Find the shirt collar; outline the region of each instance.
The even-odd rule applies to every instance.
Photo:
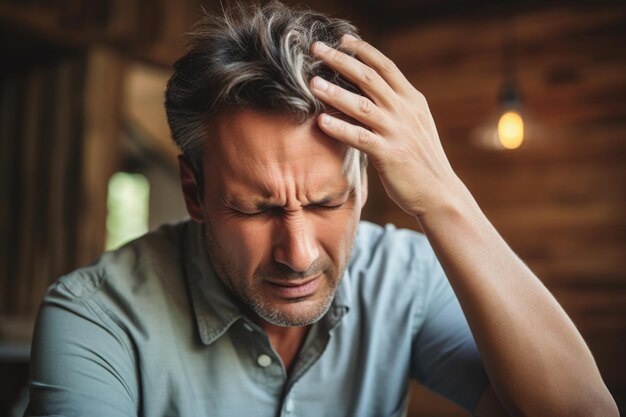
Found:
[[[193,221],[189,221],[186,227],[182,245],[184,269],[200,339],[205,345],[209,345],[229,330],[231,325],[243,317],[243,313],[237,304],[232,292],[223,284],[209,261],[203,235],[203,226]],[[348,312],[351,302],[350,277],[347,267],[336,293],[330,308],[325,317],[332,323],[332,328],[336,327],[343,316]]]

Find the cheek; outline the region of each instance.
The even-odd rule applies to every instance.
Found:
[[[254,270],[260,264],[264,262],[271,253],[271,230],[269,226],[252,222],[228,220],[227,221],[221,220],[215,225],[216,237],[227,256],[241,268],[249,272]]]
[[[318,223],[317,228],[317,235],[320,243],[326,252],[334,259],[335,263],[344,263],[350,255],[359,218],[359,212],[355,209],[349,209],[344,212],[332,217]]]

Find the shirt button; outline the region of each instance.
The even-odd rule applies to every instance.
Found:
[[[253,329],[248,323],[244,322],[243,323],[244,328],[250,332],[253,332]]]
[[[271,365],[272,361],[271,357],[265,354],[262,354],[258,356],[257,361],[258,365],[264,368],[269,367],[267,366]]]
[[[294,409],[294,404],[293,400],[289,399],[286,402],[285,406],[285,410],[287,413],[291,413]]]

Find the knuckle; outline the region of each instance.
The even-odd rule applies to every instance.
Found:
[[[398,69],[394,61],[386,57],[384,57],[382,62],[382,66],[383,70],[389,73],[397,71]]]
[[[380,51],[372,45],[368,43],[366,43],[363,48],[368,55],[377,57],[381,55]]]
[[[349,41],[349,49],[354,50],[360,49],[363,48],[364,44],[364,41],[361,39],[356,38],[354,39],[347,40]]]
[[[422,94],[419,90],[415,90],[415,94],[417,101],[423,104],[426,104],[427,102],[426,98],[423,93]]]
[[[377,72],[373,69],[369,67],[368,67],[364,69],[362,76],[362,80],[364,84],[372,84],[377,81],[379,76]]]
[[[333,58],[336,62],[341,64],[342,63],[346,60],[347,56],[347,55],[342,52],[337,50],[333,50],[332,52],[332,56]]]
[[[363,41],[362,47],[367,53],[371,55],[376,53],[376,48],[375,48],[370,44],[366,42]]]
[[[367,114],[371,113],[373,109],[373,105],[372,101],[365,97],[360,97],[359,100],[359,108],[362,113]]]
[[[341,122],[336,124],[336,128],[339,134],[341,134],[345,135],[347,129],[347,125],[345,122]]]
[[[357,130],[357,143],[362,146],[369,146],[372,142],[371,132],[366,129],[359,127]]]

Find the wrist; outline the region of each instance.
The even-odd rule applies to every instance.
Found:
[[[456,175],[448,184],[438,196],[418,214],[414,215],[424,231],[443,226],[460,225],[460,222],[484,216],[474,198],[466,186]]]

